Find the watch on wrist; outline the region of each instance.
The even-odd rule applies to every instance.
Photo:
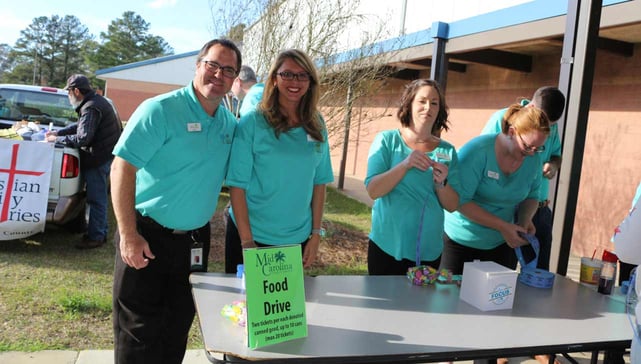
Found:
[[[327,231],[323,228],[318,228],[320,229],[312,229],[311,234],[311,235],[315,235],[314,234],[321,236],[319,237],[324,237],[326,232]]]

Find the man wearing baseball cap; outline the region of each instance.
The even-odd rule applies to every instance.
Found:
[[[121,133],[121,123],[113,106],[103,97],[99,95],[91,88],[89,80],[85,75],[75,74],[68,78],[65,88],[68,92],[69,101],[74,107],[79,116],[78,122],[57,131],[49,131],[46,135],[47,141],[59,143],[80,150],[81,166],[81,171],[86,184],[87,204],[90,208],[87,232],[75,247],[79,249],[89,249],[99,247],[105,243],[107,234],[107,182],[111,164],[113,158],[112,151]]]
[[[92,90],[90,83],[87,77],[83,75],[79,74],[75,74],[73,75],[72,75],[68,78],[67,83],[64,89],[66,90],[75,89],[88,90]]]

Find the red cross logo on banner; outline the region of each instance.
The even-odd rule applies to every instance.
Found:
[[[40,172],[21,170],[16,169],[17,164],[19,144],[15,144],[12,146],[11,163],[9,169],[0,168],[0,173],[8,173],[9,177],[7,185],[7,192],[5,197],[3,203],[2,211],[0,211],[0,223],[6,221],[7,221],[11,195],[11,188],[15,180],[15,176],[19,174],[24,175],[28,175],[39,176],[45,173],[44,172]]]

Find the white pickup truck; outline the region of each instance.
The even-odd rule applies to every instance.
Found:
[[[8,84],[0,84],[0,128],[9,128],[19,122],[32,122],[39,125],[44,129],[39,133],[26,132],[21,135],[24,140],[42,140],[45,128],[59,129],[77,121],[77,114],[70,104],[65,90],[49,87]],[[85,193],[80,172],[79,150],[56,144],[54,154],[49,193],[46,222],[65,226],[73,230],[80,231],[85,228],[86,219],[85,215]]]

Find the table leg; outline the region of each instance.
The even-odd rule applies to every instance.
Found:
[[[604,363],[611,364],[621,364],[625,363],[625,361],[623,357],[625,352],[625,350],[609,350],[604,352]]]
[[[562,356],[568,360],[571,364],[579,364],[578,361],[577,361],[568,354],[566,353],[562,353]]]

